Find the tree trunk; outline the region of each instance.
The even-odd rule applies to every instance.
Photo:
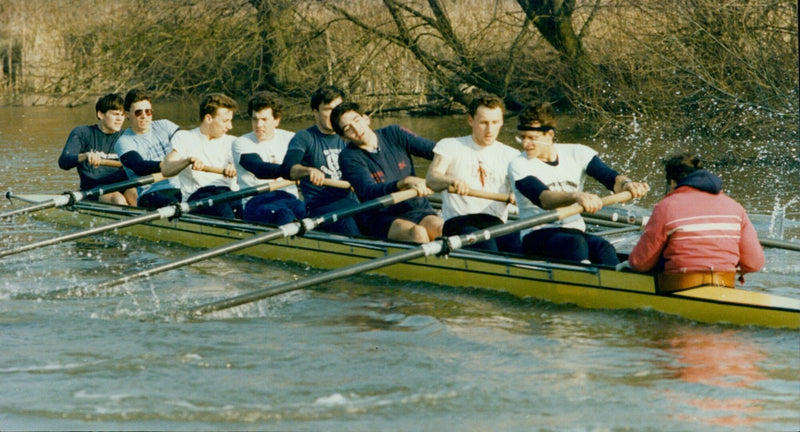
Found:
[[[572,24],[572,15],[575,9],[575,0],[516,0],[528,18],[547,41],[561,56],[572,71],[573,83],[595,83],[599,77],[599,72],[584,49],[582,44],[580,35],[576,33]]]
[[[275,71],[276,56],[279,50],[275,35],[281,11],[291,7],[285,0],[248,0],[256,10],[258,21],[259,33],[258,33],[261,44],[261,51],[260,66],[257,72],[258,76],[253,81],[255,90],[278,90],[280,87]]]

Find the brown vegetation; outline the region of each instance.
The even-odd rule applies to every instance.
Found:
[[[534,99],[548,99],[586,119],[597,133],[626,133],[635,115],[639,125],[678,136],[753,137],[766,134],[798,140],[798,47],[797,2],[786,0],[672,0],[380,0],[321,1],[301,0],[134,0],[124,3],[89,0],[4,0],[0,5],[0,94],[41,94],[70,103],[85,103],[98,93],[144,87],[161,96],[200,94],[209,91],[224,91],[242,98],[256,90],[274,89],[304,108],[307,95],[323,82],[339,84],[371,107],[388,111],[409,107],[437,113],[460,107],[475,89],[502,95],[512,109]]]

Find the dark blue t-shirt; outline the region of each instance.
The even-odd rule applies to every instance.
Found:
[[[291,167],[297,164],[320,169],[326,177],[335,180],[342,180],[342,173],[339,164],[339,154],[346,147],[346,143],[336,134],[328,135],[321,133],[316,125],[296,133],[289,143],[287,152],[281,166],[281,175],[285,178],[290,178]],[[302,195],[307,207],[311,209],[329,204],[344,198],[356,199],[352,191],[335,188],[314,186],[306,176],[301,181],[300,186]]]
[[[128,177],[124,170],[120,168],[105,166],[94,167],[86,161],[78,163],[78,154],[93,151],[104,153],[108,159],[118,159],[114,149],[115,144],[121,132],[106,134],[96,125],[88,126],[78,126],[72,130],[63,149],[58,161],[60,168],[68,170],[76,166],[80,179],[80,189],[87,190],[100,186],[125,181]]]
[[[434,157],[433,150],[435,142],[418,136],[412,132],[397,125],[393,125],[375,130],[378,140],[378,150],[374,153],[368,152],[350,144],[340,154],[339,161],[344,179],[350,182],[358,197],[363,202],[398,191],[397,183],[405,177],[416,175],[413,163],[412,156],[421,157],[430,160]],[[414,210],[432,209],[427,198],[417,197],[394,205],[384,210],[388,213],[398,215]]]

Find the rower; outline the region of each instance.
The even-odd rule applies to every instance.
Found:
[[[161,172],[160,164],[163,159],[172,149],[171,138],[179,129],[178,125],[167,119],[154,120],[154,113],[151,97],[146,91],[139,89],[133,89],[126,94],[124,104],[125,111],[129,121],[130,127],[123,132],[116,144],[116,152],[120,155],[120,159],[129,177],[143,176]],[[181,202],[180,184],[177,178],[173,177],[148,185],[140,186],[138,196],[137,205],[149,209],[154,209]]]
[[[199,109],[201,123],[199,127],[188,131],[182,130],[177,132],[172,139],[172,150],[164,159],[161,166],[163,175],[168,177],[177,175],[180,182],[182,201],[189,202],[211,197],[238,189],[236,179],[237,173],[233,162],[232,145],[236,137],[226,134],[233,128],[232,121],[238,105],[235,100],[222,93],[211,93],[202,98]],[[198,213],[232,219],[241,213],[241,201],[236,202],[224,202],[194,211]],[[204,167],[222,168],[222,175],[203,171]]]
[[[442,213],[445,220],[443,231],[445,236],[465,234],[507,222],[510,203],[514,201],[510,182],[507,175],[509,162],[521,152],[496,140],[504,123],[505,106],[501,98],[491,94],[479,94],[469,103],[467,121],[472,130],[471,135],[439,140],[434,149],[435,154],[426,176],[426,182],[435,192],[442,191]],[[520,251],[521,245],[519,232],[477,243],[470,247],[495,252],[501,251],[516,253]],[[469,196],[471,189],[508,196],[510,201],[503,202]],[[455,191],[449,192],[450,186]]]
[[[290,142],[281,167],[281,175],[292,180],[300,180],[301,193],[306,205],[307,216],[314,217],[357,206],[359,202],[352,190],[344,189],[323,188],[324,179],[341,180],[342,174],[339,164],[339,153],[347,146],[331,127],[330,117],[331,111],[345,100],[345,93],[336,86],[322,86],[311,95],[310,105],[316,121],[315,125],[296,133]],[[320,230],[350,236],[359,236],[361,232],[354,218],[349,217],[338,221],[324,225]]]
[[[416,177],[412,156],[420,157],[431,160],[435,143],[396,125],[389,126],[375,130],[370,129],[370,119],[355,102],[346,102],[334,108],[331,114],[331,125],[338,135],[349,141],[348,147],[341,152],[339,161],[344,179],[350,182],[360,200],[366,201],[406,189],[416,189],[418,197],[369,213],[369,223],[363,227],[366,234],[379,238],[419,243],[426,243],[442,235],[443,219],[436,214],[426,196],[433,193],[422,178]]]
[[[685,152],[671,157],[664,162],[667,182],[667,195],[656,205],[641,237],[629,256],[628,262],[633,269],[639,271],[658,270],[659,291],[675,291],[708,284],[733,287],[737,269],[742,274],[759,271],[765,263],[765,257],[754,228],[743,206],[722,192],[722,179],[703,168],[701,157]]]
[[[636,182],[608,167],[599,157],[596,151],[587,146],[579,144],[556,144],[554,140],[556,124],[554,108],[548,103],[537,103],[525,107],[519,115],[517,140],[525,150],[509,164],[509,175],[513,181],[521,218],[531,217],[544,211],[576,203],[580,204],[586,212],[593,213],[602,208],[602,200],[598,195],[582,191],[587,174],[615,193],[628,191],[636,198],[645,195],[649,190],[647,183]],[[615,248],[606,239],[585,232],[585,223],[579,214],[556,223],[539,226],[524,234],[522,240],[522,249],[525,254],[594,264],[615,265],[619,263]]]
[[[58,160],[59,167],[66,170],[76,167],[80,178],[80,190],[88,190],[100,186],[121,182],[127,180],[128,176],[125,171],[116,166],[106,165],[104,161],[111,160],[117,161],[118,157],[115,148],[115,144],[120,136],[120,131],[124,122],[123,99],[121,95],[114,93],[102,96],[96,103],[95,108],[96,117],[99,121],[96,125],[78,126],[71,131]],[[137,193],[136,188],[129,188],[122,192],[114,191],[90,199],[122,205],[136,205]]]
[[[271,92],[257,92],[248,100],[248,114],[251,119],[253,131],[238,138],[233,142],[232,151],[240,187],[252,187],[282,179],[280,175],[280,168],[289,144],[295,133],[278,128],[281,120],[283,105],[279,98]],[[305,203],[299,199],[297,186],[293,185],[286,188],[260,194],[244,200],[243,215],[244,220],[280,225],[301,219],[305,216]]]

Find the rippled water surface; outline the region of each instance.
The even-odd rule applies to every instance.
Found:
[[[193,321],[176,318],[173,312],[222,297],[313,274],[304,264],[282,264],[236,256],[220,257],[127,285],[121,295],[53,300],[22,300],[14,295],[96,283],[187,255],[194,250],[166,242],[155,243],[109,233],[0,259],[0,429],[338,430],[357,431],[392,430],[509,430],[798,431],[800,427],[800,332],[785,330],[700,324],[652,312],[590,310],[451,287],[394,281],[374,276],[361,276],[291,293]],[[71,126],[92,122],[91,108],[0,108],[0,192],[59,192],[77,187],[77,173],[58,170],[56,160]],[[749,209],[762,237],[775,230],[773,213],[785,206],[784,238],[800,241],[800,203],[790,203],[800,189],[800,168],[785,156],[798,149],[772,152],[753,142],[755,158],[716,166],[731,194]],[[591,143],[609,162],[651,182],[655,192],[663,188],[656,160],[680,145],[635,138],[631,142]],[[746,288],[800,298],[800,252],[767,248],[767,269],[748,278]],[[23,217],[0,221],[1,248],[51,237],[68,229]],[[462,118],[420,119],[377,119],[375,123],[399,122],[433,139],[468,132]],[[193,118],[176,105],[160,110],[185,127],[192,127]],[[661,196],[656,192],[636,205],[648,209]],[[248,123],[237,119],[236,134],[246,132]],[[286,128],[303,127],[299,120]],[[12,208],[3,201],[0,212]]]

